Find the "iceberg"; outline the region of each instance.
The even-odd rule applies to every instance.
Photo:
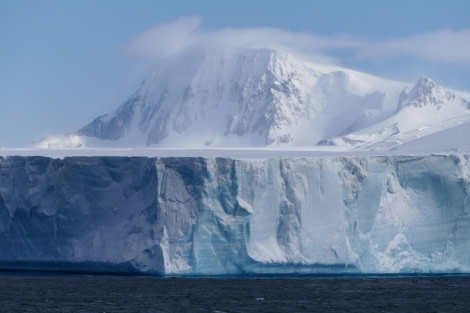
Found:
[[[420,156],[376,155],[361,156],[271,157],[265,158],[193,157],[76,156],[60,158],[40,156],[0,156],[0,269],[43,269],[197,276],[202,275],[320,274],[461,273],[470,273],[470,156],[462,154],[444,154]]]

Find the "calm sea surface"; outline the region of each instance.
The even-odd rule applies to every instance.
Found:
[[[470,277],[450,277],[446,276],[430,277],[393,277],[275,278],[168,278],[68,275],[25,274],[4,273],[0,275],[0,312],[7,312],[470,312]]]

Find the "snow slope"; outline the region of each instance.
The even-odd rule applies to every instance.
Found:
[[[369,127],[335,138],[330,138],[327,142],[331,144],[355,146],[355,150],[380,150],[385,151],[399,147],[403,143],[412,142],[416,143],[415,151],[420,151],[418,139],[435,133],[454,128],[464,123],[470,122],[470,102],[457,92],[446,90],[427,77],[422,77],[411,90],[405,89],[400,96],[396,113],[384,120]],[[434,152],[439,152],[445,144],[448,148],[448,142],[446,138],[434,142]],[[467,141],[461,136],[457,136],[462,140],[453,142],[455,150],[462,145],[467,145]],[[429,144],[425,150],[429,152]]]

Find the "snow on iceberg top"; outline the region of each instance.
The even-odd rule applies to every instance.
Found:
[[[258,159],[281,158],[309,158],[332,157],[378,156],[391,155],[397,156],[426,155],[435,154],[439,155],[462,154],[470,154],[470,143],[460,148],[455,148],[451,141],[438,150],[434,149],[433,142],[433,137],[429,136],[429,141],[427,137],[417,141],[419,144],[405,144],[401,147],[390,151],[372,151],[346,150],[342,147],[333,146],[327,147],[312,147],[283,149],[261,148],[221,148],[213,149],[209,148],[201,149],[179,149],[157,148],[61,148],[49,149],[27,148],[0,148],[0,157],[19,156],[41,156],[53,158],[78,157],[105,157],[109,156],[128,157],[191,157],[214,158],[219,157],[235,159]],[[438,136],[445,136],[447,139],[448,133],[443,134],[439,133]]]

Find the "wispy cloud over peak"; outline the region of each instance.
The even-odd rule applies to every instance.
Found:
[[[381,41],[373,41],[365,42],[363,46],[357,50],[357,57],[366,58],[372,57],[376,59],[384,59],[405,56],[433,61],[449,63],[454,63],[464,65],[470,69],[470,29],[458,30],[444,29],[411,36]]]
[[[354,39],[344,36],[338,36],[326,37],[304,32],[293,32],[277,28],[262,27],[252,28],[234,28],[206,29],[201,27],[201,19],[197,17],[184,17],[167,24],[159,24],[141,33],[125,47],[125,53],[130,56],[147,59],[160,59],[193,47],[204,47],[208,49],[223,46],[229,46],[245,48],[268,48],[281,49],[296,54],[302,54],[318,61],[333,62],[333,58],[324,53],[325,49],[354,45]]]
[[[125,47],[125,51],[128,56],[142,60],[153,61],[195,48],[212,49],[222,46],[232,46],[242,48],[269,48],[280,49],[314,62],[347,66],[359,70],[372,71],[377,65],[387,73],[396,73],[391,76],[397,79],[414,79],[415,72],[406,74],[406,70],[410,68],[420,69],[418,76],[431,74],[426,69],[439,68],[442,76],[452,77],[445,69],[449,65],[459,68],[460,75],[467,75],[470,71],[470,29],[455,30],[449,29],[444,29],[394,38],[382,39],[370,39],[353,34],[322,35],[306,32],[295,32],[278,28],[263,27],[247,28],[230,28],[210,29],[202,27],[202,20],[198,17],[183,17],[175,21],[165,24],[159,24],[145,31],[139,35]],[[373,74],[380,75],[376,70]],[[397,75],[398,70],[402,73]]]
[[[182,17],[177,20],[166,24],[158,24],[140,34],[131,42],[126,47],[126,53],[132,56],[149,59],[160,58],[177,53],[201,39],[203,32],[200,28],[201,20],[199,17]]]

